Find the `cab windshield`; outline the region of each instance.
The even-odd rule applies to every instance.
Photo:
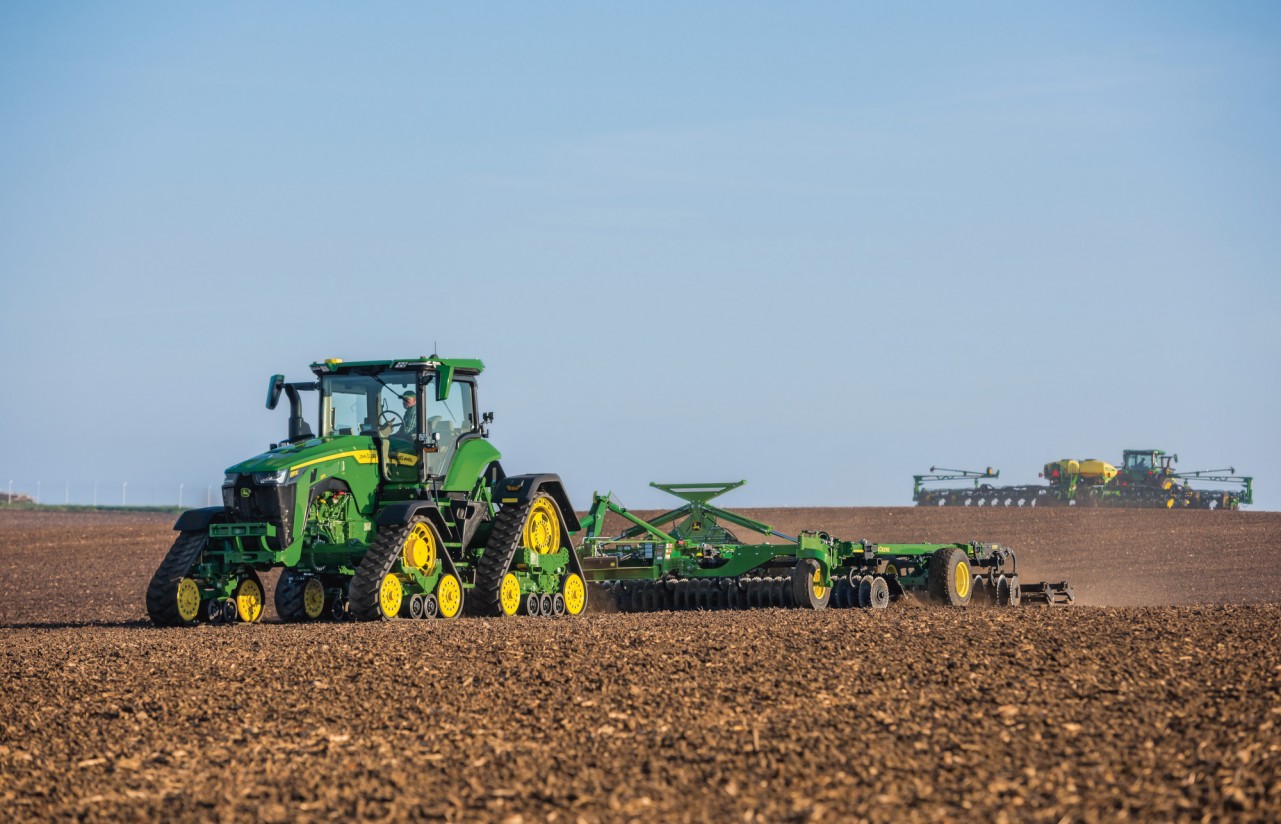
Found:
[[[1147,471],[1154,468],[1153,454],[1147,453],[1132,453],[1127,457],[1126,469],[1133,470]]]
[[[405,397],[417,398],[416,372],[384,372],[377,375],[340,374],[323,376],[321,383],[321,436],[378,434],[380,429],[391,427],[391,435],[403,434],[410,439],[417,427],[404,428],[409,404]]]
[[[474,431],[477,425],[473,384],[469,379],[454,380],[444,401],[437,399],[437,375],[426,375],[420,394],[418,385],[419,373],[387,371],[374,375],[344,374],[323,376],[321,382],[321,405],[322,437],[340,435],[377,435],[388,438],[391,452],[419,455],[414,446],[414,436],[422,434],[428,474],[440,477],[448,472],[459,438]],[[394,465],[397,473],[417,475],[412,462],[397,461]]]

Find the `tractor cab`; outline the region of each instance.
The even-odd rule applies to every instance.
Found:
[[[1177,461],[1177,455],[1166,454],[1163,450],[1148,449],[1146,450],[1124,450],[1122,470],[1119,474],[1122,487],[1140,487],[1151,486],[1162,489],[1168,488],[1171,484],[1170,477],[1175,474],[1171,464]]]
[[[349,435],[372,436],[385,444],[389,479],[410,482],[419,476],[419,455],[426,459],[426,476],[440,478],[447,474],[461,438],[480,433],[480,420],[476,405],[475,379],[481,368],[479,361],[447,360],[432,357],[410,361],[343,363],[337,360],[312,365],[318,377],[320,434],[321,439]]]

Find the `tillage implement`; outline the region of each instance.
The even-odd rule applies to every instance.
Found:
[[[1252,503],[1252,477],[1237,475],[1235,468],[1178,472],[1172,467],[1179,457],[1156,449],[1126,449],[1120,467],[1099,459],[1063,459],[1046,463],[1040,475],[1047,483],[1018,486],[996,486],[985,481],[999,477],[999,472],[989,468],[983,471],[959,470],[931,467],[930,473],[914,476],[913,500],[920,506],[1101,506],[1139,508],[1198,509],[1235,509]],[[970,487],[940,487],[936,485],[960,480],[971,481]],[[1211,488],[1200,488],[1190,485],[1194,482],[1216,484]]]
[[[586,609],[588,589],[570,537],[580,526],[557,474],[505,475],[487,432],[493,414],[479,414],[477,380],[484,367],[480,360],[433,357],[346,363],[334,358],[310,365],[315,380],[292,383],[275,374],[268,383],[267,409],[275,409],[283,394],[289,402],[288,438],[261,454],[228,468],[222,490],[223,506],[185,511],[176,522],[177,539],[151,580],[146,597],[148,613],[157,626],[189,625],[201,621],[259,621],[265,608],[262,573],[280,568],[273,604],[281,620],[430,618],[453,619],[466,611],[491,615],[579,615]],[[314,432],[303,417],[303,394],[315,393],[320,431]]]
[[[579,551],[586,580],[603,587],[619,610],[626,612],[697,609],[744,609],[762,607],[882,609],[911,593],[952,607],[984,602],[1013,607],[1021,603],[1068,604],[1075,598],[1067,583],[1020,583],[1015,552],[993,543],[891,544],[841,540],[821,531],[804,531],[789,537],[770,526],[708,503],[745,482],[733,483],[651,484],[685,501],[683,505],[647,521],[615,502],[611,494],[595,495],[588,514],[583,520],[584,536]],[[615,535],[605,535],[606,520],[624,527]],[[742,540],[734,529],[752,537]]]

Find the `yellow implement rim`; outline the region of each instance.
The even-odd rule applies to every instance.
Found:
[[[562,595],[564,599],[566,611],[569,615],[578,615],[582,613],[586,604],[586,587],[582,577],[575,573],[570,573],[566,578],[562,587]]]
[[[441,577],[437,585],[436,594],[439,618],[452,618],[457,616],[461,608],[462,602],[462,588],[458,578],[447,573]]]
[[[821,600],[825,595],[827,591],[826,587],[822,585],[822,569],[816,569],[812,579],[812,589],[815,597]]]
[[[235,598],[237,613],[241,621],[252,623],[257,621],[261,616],[264,602],[262,589],[253,578],[244,578],[237,587]]]
[[[179,617],[182,621],[187,622],[195,620],[199,613],[201,598],[199,587],[192,578],[183,578],[178,585],[176,593],[176,599]]]
[[[380,586],[380,606],[385,617],[394,619],[399,613],[403,596],[403,587],[399,579],[393,574],[385,575]]]
[[[503,577],[500,587],[500,605],[504,614],[509,616],[515,614],[519,608],[521,599],[521,594],[519,581],[514,574],[508,573]]]
[[[405,566],[418,569],[426,573],[431,571],[435,567],[437,552],[436,541],[432,530],[426,522],[417,522],[413,526],[405,540],[402,549],[402,559]]]
[[[542,554],[549,554],[558,551],[560,544],[560,532],[559,515],[555,505],[549,498],[541,497],[534,501],[527,516],[522,533],[523,546]]]
[[[961,598],[965,598],[969,596],[972,583],[970,569],[967,562],[961,561],[957,566],[955,573],[955,584],[957,595]]]
[[[306,617],[310,619],[316,619],[323,613],[325,597],[324,586],[320,578],[308,578],[303,591],[303,606]]]

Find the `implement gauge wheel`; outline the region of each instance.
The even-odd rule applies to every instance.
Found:
[[[293,569],[287,569],[282,573],[275,589],[274,601],[277,614],[282,621],[291,622],[315,620],[325,612],[325,588],[322,580],[314,575],[305,575]]]
[[[931,594],[937,599],[950,606],[967,606],[971,600],[973,575],[969,560],[964,551],[956,547],[944,547],[934,552],[930,561],[928,576],[928,584]]]
[[[806,609],[819,610],[827,608],[831,595],[831,588],[822,584],[822,570],[818,562],[811,558],[805,558],[799,560],[793,569],[791,582],[793,599],[797,607]]]

